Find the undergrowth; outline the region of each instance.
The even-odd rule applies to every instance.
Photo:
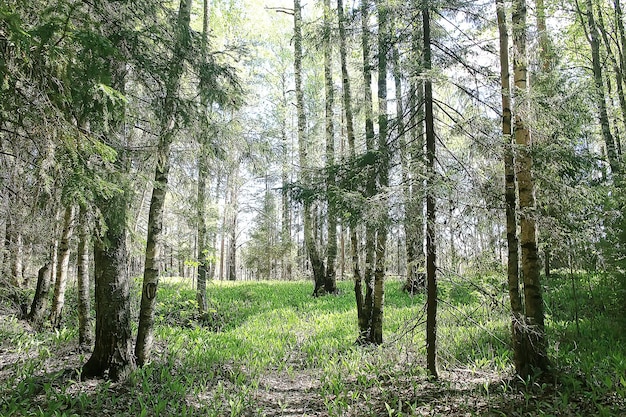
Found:
[[[0,324],[0,416],[75,416],[79,415],[178,416],[275,416],[279,415],[364,416],[455,415],[555,416],[626,415],[626,349],[622,323],[612,315],[618,308],[609,276],[557,274],[545,280],[546,319],[552,374],[538,379],[522,381],[512,376],[508,308],[501,275],[471,277],[441,276],[438,323],[439,381],[429,381],[424,368],[424,294],[411,297],[401,291],[401,281],[389,279],[385,289],[384,344],[378,347],[356,347],[357,325],[351,281],[339,281],[340,294],[312,298],[310,282],[215,282],[209,286],[209,312],[199,317],[195,304],[195,293],[188,281],[166,278],[159,288],[154,361],[133,373],[128,381],[116,385],[102,380],[80,381],[77,372],[88,356],[80,352],[77,341],[74,293],[69,292],[67,313],[62,330],[36,332],[25,323],[5,313]],[[138,285],[133,291],[138,299]]]

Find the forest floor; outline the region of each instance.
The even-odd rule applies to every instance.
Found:
[[[472,280],[441,282],[438,342],[440,379],[430,382],[424,369],[423,297],[403,294],[398,281],[390,281],[386,286],[385,343],[382,347],[356,347],[356,323],[350,282],[340,282],[341,295],[312,298],[308,282],[215,283],[210,287],[211,311],[203,317],[196,316],[193,291],[187,281],[172,281],[160,286],[155,348],[152,362],[120,384],[98,379],[81,381],[78,371],[89,355],[78,347],[73,303],[75,295],[70,293],[64,326],[59,331],[35,330],[16,316],[17,311],[6,298],[0,298],[0,416],[408,416],[626,416],[626,345],[620,322],[598,313],[612,309],[601,277],[580,277],[577,294],[578,326],[568,277],[555,277],[545,294],[553,375],[526,382],[512,377],[506,297],[500,294],[499,277],[483,277]]]

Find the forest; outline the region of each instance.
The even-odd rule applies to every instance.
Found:
[[[621,136],[626,134],[626,32],[620,0],[332,0],[3,0],[0,4],[0,416],[626,416],[626,168]]]

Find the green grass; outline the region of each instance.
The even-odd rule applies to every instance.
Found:
[[[438,346],[441,380],[430,383],[424,370],[424,295],[411,297],[400,291],[401,283],[390,278],[385,287],[384,345],[380,347],[356,347],[357,327],[351,281],[339,281],[340,295],[312,298],[310,282],[213,282],[208,289],[210,312],[199,318],[195,306],[195,292],[186,281],[165,278],[159,288],[154,361],[133,374],[128,382],[113,385],[105,381],[77,381],[76,375],[65,369],[78,369],[88,356],[78,353],[75,309],[70,308],[62,331],[33,333],[19,320],[4,315],[0,324],[0,416],[71,416],[75,415],[196,416],[324,415],[335,416],[480,415],[540,416],[559,415],[626,415],[626,351],[621,322],[612,318],[617,307],[609,276],[570,276],[564,273],[546,280],[546,310],[550,357],[555,371],[549,379],[522,381],[512,378],[508,307],[500,275],[440,280],[440,307],[438,319]],[[75,301],[72,292],[68,294],[69,308]],[[577,304],[574,300],[572,282],[576,287]]]

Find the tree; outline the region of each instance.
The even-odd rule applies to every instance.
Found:
[[[531,135],[525,117],[525,112],[527,89],[526,23],[526,5],[525,0],[515,0],[513,4],[512,24],[513,28],[513,44],[516,50],[513,61],[515,94],[515,105],[513,113],[515,126],[514,131],[515,142],[518,146],[518,151],[516,155],[516,176],[517,180],[520,217],[521,270],[523,278],[525,317],[522,327],[522,347],[521,352],[523,356],[520,361],[520,366],[517,370],[518,374],[524,378],[532,374],[535,370],[546,371],[548,364],[546,352],[543,305],[540,276],[539,260],[536,236],[534,185],[532,173]]]
[[[310,187],[310,165],[309,156],[310,146],[306,132],[306,121],[304,97],[302,78],[302,10],[300,0],[294,0],[294,35],[293,39],[294,47],[294,70],[296,102],[297,122],[297,131],[299,155],[300,167],[300,182],[303,187]],[[324,281],[325,269],[324,263],[320,256],[315,239],[313,227],[314,223],[313,203],[311,198],[304,198],[303,205],[303,218],[304,240],[306,250],[313,272],[313,278],[315,283]]]
[[[142,366],[149,361],[153,342],[153,330],[158,282],[160,254],[159,241],[162,231],[163,211],[170,167],[170,148],[177,130],[177,104],[180,84],[186,59],[191,47],[190,19],[191,13],[191,0],[181,0],[177,19],[174,50],[165,87],[165,96],[162,104],[163,108],[160,117],[160,128],[154,182],[148,222],[148,233],[146,245],[146,254],[139,324],[135,353],[138,364]]]
[[[434,163],[435,159],[435,139],[432,84],[432,80],[428,77],[424,83],[424,94],[426,137],[426,167],[427,171],[426,184],[426,260],[427,316],[426,331],[427,367],[429,374],[433,379],[438,377],[436,361],[437,301],[436,256],[435,228],[436,212],[434,189],[436,171]],[[423,63],[426,74],[432,69],[431,52],[430,11],[430,5],[427,0],[422,7],[423,35]]]
[[[55,288],[50,317],[53,328],[59,328],[61,323],[62,310],[64,306],[65,294],[69,264],[70,248],[69,246],[73,231],[74,215],[74,206],[68,205],[65,210],[62,233],[59,243],[58,264],[57,264]]]
[[[503,0],[496,0],[496,8],[499,36],[501,92],[502,102],[502,134],[504,139],[505,209],[507,246],[508,250],[507,263],[507,281],[512,314],[512,338],[514,354],[514,361],[516,370],[522,370],[523,347],[521,337],[521,327],[523,323],[523,310],[519,290],[519,262],[517,230],[516,206],[517,202],[515,176],[514,153],[511,147],[512,136],[511,97],[509,59],[509,41]]]
[[[378,107],[378,163],[376,171],[377,181],[381,192],[385,192],[389,184],[389,176],[390,154],[388,143],[387,85],[387,57],[390,47],[390,35],[389,10],[385,0],[379,0],[377,4],[378,24]],[[371,319],[370,342],[377,344],[382,344],[383,340],[382,334],[384,298],[384,281],[386,270],[387,229],[388,225],[388,210],[385,200],[378,223],[376,234],[376,260],[374,276],[374,292]]]
[[[615,175],[619,175],[620,171],[620,165],[615,140],[610,129],[602,71],[602,66],[600,54],[600,38],[594,15],[592,0],[587,0],[586,4],[587,10],[584,14],[578,2],[576,2],[576,9],[582,26],[585,27],[584,15],[586,14],[588,29],[587,39],[591,48],[592,60],[592,68],[595,90],[594,94],[598,107],[599,114],[598,115],[606,148],[606,154],[611,170]]]
[[[207,309],[206,289],[207,277],[207,272],[209,268],[209,249],[207,244],[206,205],[206,183],[208,175],[208,163],[207,159],[209,158],[207,142],[206,138],[198,138],[200,150],[198,158],[197,203],[197,258],[198,266],[197,289],[197,300],[199,312],[202,316]],[[209,0],[203,0],[203,22],[201,52],[203,61],[206,62],[206,57],[208,46]],[[208,118],[207,109],[208,104],[203,97],[201,104],[204,115],[203,122]],[[203,126],[206,127],[206,123],[202,123]]]
[[[346,132],[348,143],[349,153],[349,157],[354,160],[356,158],[354,126],[352,103],[351,84],[347,66],[346,37],[344,8],[342,0],[338,0],[337,5],[339,36],[340,66],[341,66],[343,95],[343,107],[345,115],[346,125]],[[363,282],[363,278],[361,274],[359,251],[359,241],[357,233],[357,228],[358,224],[356,216],[348,218],[350,229],[351,256],[352,260],[354,288],[358,319],[358,323],[361,335],[366,327],[366,320],[364,306],[363,290],[362,286]]]
[[[330,20],[331,22],[331,9],[330,0],[324,0],[324,16],[323,41],[325,93],[326,157],[326,165],[328,173],[326,188],[328,205],[327,206],[328,215],[327,228],[327,240],[328,238],[326,269],[323,285],[325,293],[337,293],[335,264],[337,256],[337,215],[335,205],[332,196],[335,186],[335,177],[334,170],[330,168],[335,164],[334,128],[333,114],[334,98],[331,58],[332,54]],[[315,294],[319,294],[321,289],[321,283],[316,283]]]
[[[361,41],[363,60],[363,81],[365,124],[365,144],[366,150],[371,156],[374,152],[374,137],[373,104],[371,87],[372,81],[370,55],[369,10],[370,4],[369,0],[362,0],[361,5],[361,20],[362,34]],[[371,221],[365,221],[365,268],[364,272],[365,292],[363,303],[363,310],[360,316],[364,319],[360,323],[360,330],[359,343],[368,343],[370,336],[374,288],[374,270],[376,250],[375,229]],[[366,168],[366,176],[365,196],[371,198],[376,194],[376,172],[372,162],[368,161]]]
[[[90,242],[89,217],[85,207],[81,205],[80,209],[78,223],[78,234],[79,240],[77,254],[77,279],[78,299],[79,343],[82,346],[91,346],[93,335],[92,337],[90,306],[90,285],[89,262]]]

